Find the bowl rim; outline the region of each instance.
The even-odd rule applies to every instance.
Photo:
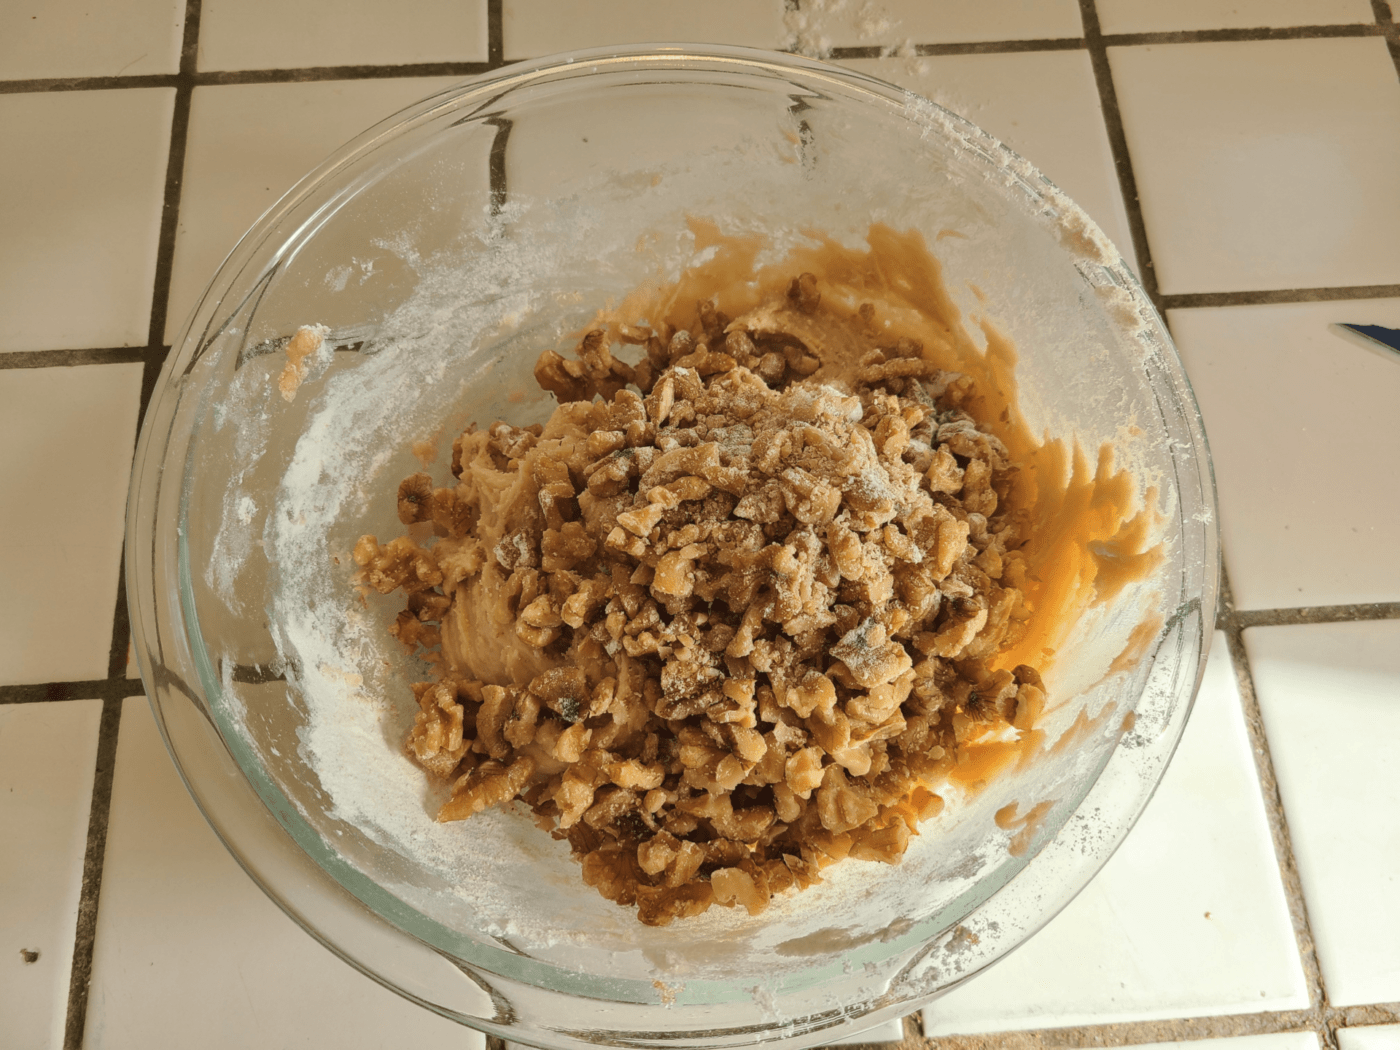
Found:
[[[264,212],[230,251],[186,320],[163,367],[142,427],[131,483],[126,522],[126,569],[133,642],[152,707],[173,761],[214,832],[265,893],[295,921],[343,959],[391,989],[435,1010],[439,1008],[403,990],[304,918],[290,901],[285,887],[275,885],[246,857],[237,840],[212,817],[168,730],[161,699],[171,683],[167,668],[154,662],[150,643],[160,636],[152,591],[157,551],[144,538],[153,531],[168,433],[180,395],[179,384],[219,334],[212,321],[238,313],[222,307],[223,299],[283,220],[341,173],[424,122],[479,103],[476,113],[515,89],[561,75],[591,75],[622,70],[743,69],[779,76],[796,73],[826,82],[847,92],[855,88],[889,106],[916,107],[946,135],[958,135],[968,144],[1018,161],[1011,175],[1097,231],[1097,225],[1037,170],[980,128],[920,96],[858,71],[833,66],[800,56],[729,45],[639,44],[576,51],[506,66],[443,89],[377,123],[335,151]],[[1161,361],[1167,390],[1175,394],[1193,444],[1191,457],[1211,520],[1204,532],[1205,561],[1193,628],[1189,610],[1176,613],[1184,642],[1196,648],[1194,680],[1166,733],[1170,740],[1155,750],[1161,764],[1148,789],[1140,793],[1110,848],[1097,850],[1092,863],[1075,865],[1077,884],[1057,906],[1041,911],[1011,942],[974,953],[983,960],[933,992],[940,995],[999,959],[1051,919],[1083,888],[1123,841],[1150,798],[1180,737],[1205,665],[1219,573],[1219,548],[1214,523],[1216,500],[1213,471],[1200,414],[1184,370],[1174,352],[1164,322],[1126,266],[1119,266],[1128,290],[1146,311],[1169,355]],[[914,1008],[907,998],[859,1016],[862,1024],[871,1024]],[[448,1012],[457,1019],[516,1041],[528,1032]],[[175,639],[175,653],[199,665],[197,629],[192,638]],[[354,180],[299,228],[314,226],[326,209],[356,192]],[[789,1039],[793,1045],[818,1042],[833,1035],[829,1025]],[[925,958],[936,948],[949,952],[948,936],[918,939]],[[1089,798],[1103,781],[1103,772],[1124,749],[1113,747],[1088,789]],[[355,895],[376,918],[409,937],[420,938]],[[188,683],[178,691],[209,713],[207,696],[196,697]],[[1036,863],[1061,839],[1057,834],[1027,864]],[[492,962],[510,954],[493,948]],[[1067,821],[1088,802],[1087,798],[1070,811]],[[300,236],[300,231],[285,240],[282,251]],[[903,970],[911,973],[920,960],[912,959]],[[295,849],[307,848],[288,832]],[[979,909],[1002,896],[999,889]],[[196,336],[201,316],[207,323]]]

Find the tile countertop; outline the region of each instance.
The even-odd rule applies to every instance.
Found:
[[[445,84],[516,59],[574,47],[653,39],[725,42],[817,52],[925,94],[979,123],[1031,159],[1089,210],[1130,259],[1168,319],[1202,405],[1214,452],[1228,588],[1196,712],[1162,787],[1125,845],[1079,899],[1021,950],[922,1013],[868,1037],[936,1048],[1198,1044],[1222,1050],[1398,1050],[1400,1041],[1400,519],[1400,365],[1329,334],[1334,320],[1400,327],[1400,31],[1385,0],[593,0],[345,0],[8,0],[0,9],[0,547],[0,1048],[165,1048],[197,1042],[210,1048],[482,1046],[484,1040],[384,991],[314,943],[253,887],[197,814],[166,756],[130,662],[121,564],[123,506],[135,434],[169,341],[226,249],[288,185],[353,133]]]

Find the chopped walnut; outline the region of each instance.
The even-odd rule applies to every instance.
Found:
[[[359,581],[383,593],[402,588],[409,600],[392,633],[436,663],[441,681],[414,686],[420,708],[406,746],[416,762],[454,787],[438,819],[458,820],[510,799],[522,799],[579,857],[585,882],[655,926],[720,905],[761,913],[773,895],[813,885],[824,867],[848,857],[897,863],[919,825],[943,808],[938,789],[966,739],[999,726],[1029,731],[1046,703],[1037,669],[991,670],[989,660],[1019,639],[1027,616],[1017,582],[1024,521],[1004,504],[1014,468],[1003,445],[961,409],[973,394],[965,378],[940,370],[911,339],[884,340],[875,305],[864,302],[853,315],[808,271],[793,277],[785,294],[735,319],[701,301],[686,328],[659,318],[589,329],[572,357],[544,351],[534,375],[561,403],[545,426],[470,428],[453,443],[452,484],[438,489],[424,472],[399,486],[397,510],[404,524],[431,522],[438,541],[425,549],[405,535],[383,546],[367,535],[354,548]],[[611,354],[616,341],[646,348],[635,368]]]

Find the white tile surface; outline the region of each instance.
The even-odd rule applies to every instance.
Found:
[[[833,47],[866,46],[901,48],[908,45],[975,42],[1014,39],[1072,38],[1082,36],[1082,24],[1076,0],[800,0],[794,10],[786,11],[785,18],[791,37],[789,45],[806,54],[821,54]]]
[[[135,439],[142,365],[128,364],[64,368],[0,370],[0,538],[0,684],[92,680],[107,676],[122,540],[125,499]]]
[[[101,705],[100,700],[0,705],[0,841],[4,844],[0,862],[0,1035],[0,1042],[12,1047],[62,1046],[77,911],[80,896]],[[24,962],[20,949],[39,952],[33,963]]]
[[[1222,634],[1216,635],[1198,699],[1181,743],[1160,787],[1134,830],[1098,876],[1059,916],[1009,957],[924,1010],[924,1033],[931,1036],[1291,1009],[1307,1006],[1307,989],[1287,911],[1234,678]]]
[[[0,7],[0,79],[18,79],[158,74],[175,73],[178,68],[185,7],[183,0],[105,0],[101,4],[83,0],[9,0]]]
[[[391,5],[373,0],[350,0],[330,5],[321,0],[207,0],[202,4],[198,66],[202,70],[226,70],[487,60],[487,0],[399,0]]]
[[[782,0],[707,0],[703,4],[684,0],[503,0],[503,47],[505,59],[541,57],[557,52],[616,44],[652,42],[720,43],[765,48],[782,47],[786,35]]]
[[[1055,52],[851,60],[841,63],[923,95],[989,131],[1032,162],[1098,221],[1129,261],[1134,257],[1132,241],[1103,120],[1098,91],[1087,51]]]
[[[873,1028],[831,1042],[824,1045],[831,1046],[843,1046],[874,1043],[902,1041],[904,1037],[903,1020],[892,1020],[883,1023]]]
[[[1316,1033],[1309,1031],[1295,1031],[1225,1038],[1141,1044],[1135,1045],[1134,1050],[1205,1050],[1319,1050],[1320,1043]]]
[[[261,213],[334,150],[381,119],[461,79],[448,77],[200,87],[193,94],[182,199],[165,339],[172,341],[225,256]]]
[[[165,88],[2,95],[0,106],[0,232],[6,250],[0,253],[0,351],[146,344],[167,162],[174,91]]]
[[[215,837],[188,796],[161,741],[145,698],[125,700],[119,737],[85,1041],[86,1050],[173,1050],[186,1047],[193,1032],[202,1050],[245,1050],[249,1047],[399,1048],[416,1045],[484,1050],[484,1038],[394,995],[339,960],[288,919],[252,882]]]
[[[1214,461],[1220,504],[1224,556],[1238,608],[1249,609],[1400,600],[1400,549],[1395,530],[1400,520],[1400,490],[1390,482],[1400,458],[1400,428],[1394,424],[1400,399],[1400,364],[1335,335],[1327,326],[1336,321],[1400,327],[1400,299],[1171,311],[1170,322],[1202,410]]]
[[[1369,0],[1232,0],[1228,4],[1217,0],[1172,0],[1171,4],[1156,0],[1096,0],[1102,31],[1106,33],[1130,33],[1231,28],[1280,27],[1315,25],[1375,23]]]
[[[1329,1001],[1337,1006],[1400,1000],[1400,826],[1400,785],[1393,742],[1400,738],[1400,620],[1255,628],[1244,636]]]
[[[1400,283],[1400,194],[1395,193],[1395,172],[1400,169],[1400,81],[1383,39],[1371,38],[1183,44],[1109,49],[1109,56],[1159,284],[1164,293]]]
[[[1340,1050],[1400,1050],[1400,1025],[1379,1025],[1339,1029],[1337,1035]]]

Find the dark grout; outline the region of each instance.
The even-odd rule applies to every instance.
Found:
[[[496,68],[491,62],[434,62],[397,65],[358,65],[309,67],[294,69],[273,69],[199,72],[193,78],[194,86],[315,82],[333,80],[357,80],[451,76],[470,77]]]
[[[126,673],[131,637],[125,571],[125,544],[123,544],[117,584],[113,622],[109,651],[107,678],[111,680],[126,680]]]
[[[1329,1005],[1288,825],[1247,652],[1242,637],[1244,626],[1235,608],[1228,575],[1222,565],[1221,576],[1221,614],[1217,619],[1217,628],[1224,632],[1245,718],[1246,726],[1290,918],[1292,922],[1301,962],[1309,989],[1311,1024],[1327,1050],[1337,1050],[1335,1026],[1328,1023]]]
[[[1242,642],[1240,625],[1234,617],[1233,597],[1228,576],[1222,560],[1216,626],[1224,630],[1237,679],[1248,732],[1255,759],[1256,773],[1266,804],[1267,817],[1302,966],[1308,982],[1310,1006],[1306,1026],[1316,1031],[1328,1050],[1336,1050],[1335,1035],[1329,1033],[1324,1017],[1327,1000],[1286,820],[1254,690],[1252,673]],[[1158,285],[1123,122],[1095,0],[1079,0],[1084,34],[1100,95],[1104,120],[1130,225],[1142,287],[1165,320],[1166,306]],[[1173,1023],[1168,1039],[1179,1039],[1180,1024]],[[1238,1022],[1229,1034],[1240,1034]]]
[[[914,54],[919,57],[1081,50],[1086,46],[1083,38],[1046,38],[1040,39],[918,44],[913,47]],[[832,61],[890,57],[894,54],[890,47],[874,45],[833,47],[823,56]]]
[[[487,0],[488,40],[488,67],[495,68],[504,64],[503,53],[504,49],[503,30],[503,11],[502,6],[503,0]]]
[[[115,757],[123,699],[108,697],[104,699],[98,734],[98,747],[84,861],[68,995],[63,1050],[80,1050],[83,1040],[92,968],[92,963],[115,764]]]
[[[1107,34],[1102,37],[1107,47],[1143,46],[1195,43],[1271,41],[1284,40],[1351,38],[1383,35],[1383,29],[1376,24],[1360,23],[1287,27],[1268,27],[1119,34]]]
[[[130,633],[124,551],[119,572],[99,740],[78,921],[76,925],[63,1050],[79,1050],[83,1043],[94,949],[120,717],[124,697],[144,694],[143,682],[125,678]],[[186,0],[180,63],[172,121],[147,340],[142,356],[143,372],[137,427],[138,437],[154,387],[155,379],[168,351],[164,343],[190,111],[198,53],[201,0]]]
[[[1384,603],[1364,603],[1344,605],[1260,610],[1241,610],[1233,612],[1233,621],[1243,630],[1258,627],[1400,619],[1400,602]]]
[[[1136,182],[1106,48],[1094,0],[1079,0],[1086,44],[1099,93],[1104,121],[1133,242],[1139,280],[1144,291],[1160,313],[1165,313],[1155,274]]]
[[[115,347],[107,348],[0,352],[0,369],[23,369],[133,363],[145,361],[147,347]]]
[[[477,62],[435,62],[398,65],[353,65],[218,71],[136,76],[86,77],[0,81],[0,94],[13,94],[149,88],[178,88],[186,84],[194,87],[247,84],[292,83],[321,81],[453,76],[469,77],[487,71],[505,63]]]
[[[488,0],[488,59],[484,62],[471,61],[410,63],[398,65],[371,64],[242,70],[184,71],[179,73],[0,80],[0,94],[9,94],[172,87],[311,82],[317,81],[452,76],[468,77],[512,64],[503,58],[502,0]],[[1151,33],[1098,35],[1104,47],[1167,45],[1213,42],[1335,38],[1385,36],[1400,68],[1400,43],[1384,0],[1372,0],[1373,8],[1387,12],[1384,20],[1378,12],[1376,23],[1200,30]],[[1042,38],[914,44],[914,53],[920,57],[1082,50],[1089,46],[1084,38]],[[891,48],[878,46],[833,47],[827,57],[835,61],[890,56]]]
[[[179,75],[171,126],[171,132],[164,189],[147,345],[150,351],[163,346],[169,302],[169,292],[178,222],[192,96],[197,62],[200,0],[188,0]]]
[[[131,696],[144,695],[144,687],[139,679],[113,678],[49,683],[0,685],[0,705],[98,699],[103,700],[118,700]]]
[[[1166,294],[1158,294],[1159,307],[1170,310],[1231,307],[1331,301],[1363,301],[1381,298],[1400,298],[1400,284]],[[0,369],[59,367],[144,362],[155,353],[157,373],[169,346],[127,347],[0,352]],[[143,390],[143,411],[149,391]]]
[[[1125,1047],[1148,1043],[1171,1043],[1276,1033],[1316,1028],[1312,1011],[1296,1010],[1145,1021],[1124,1022],[968,1035],[955,1035],[929,1038],[922,1043],[929,1050],[1066,1050],[1085,1047]]]
[[[1162,305],[1167,309],[1184,309],[1331,301],[1364,300],[1382,298],[1400,298],[1400,284],[1328,287],[1247,291],[1170,294],[1161,296]]]
[[[147,75],[128,75],[0,80],[0,95],[54,92],[175,87],[179,78],[174,74],[151,74]]]
[[[198,37],[201,13],[199,0],[187,0],[180,64],[173,110],[156,259],[147,342],[140,359],[144,365],[139,400],[137,423],[138,440],[160,370],[170,349],[163,341],[168,318],[170,289],[178,224],[191,107],[198,56]],[[109,654],[108,677],[114,679],[125,679],[131,636],[124,554],[122,550]]]
[[[1385,37],[1388,49],[1397,72],[1400,77],[1400,28],[1395,21],[1389,3],[1385,0],[1370,0],[1377,25]]]
[[[904,1046],[929,1050],[1066,1050],[1083,1047],[1128,1047],[1148,1043],[1189,1041],[1318,1029],[1319,1023],[1315,1010],[1293,1010],[1148,1021],[1123,1022],[1021,1031],[906,1039]],[[1400,1003],[1381,1003],[1357,1007],[1327,1008],[1320,1023],[1332,1029],[1400,1022]]]

